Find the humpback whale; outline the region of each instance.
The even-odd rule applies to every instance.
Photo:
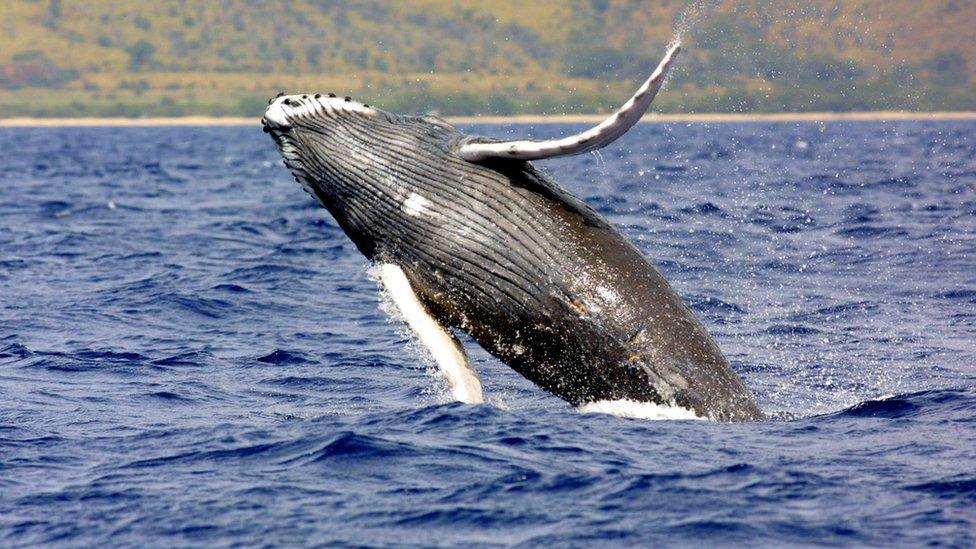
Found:
[[[642,253],[599,214],[529,161],[585,153],[609,145],[639,121],[659,90],[680,48],[674,44],[648,79],[627,102],[603,122],[583,132],[559,139],[505,141],[466,135],[439,117],[393,114],[335,94],[282,95],[271,98],[262,122],[298,183],[328,210],[358,249],[375,264],[378,278],[411,330],[428,350],[457,400],[472,403],[483,401],[481,382],[454,330],[465,333],[497,358],[543,389],[578,407],[621,401],[680,407],[698,417],[724,421],[756,420],[764,417],[751,394],[694,313]]]

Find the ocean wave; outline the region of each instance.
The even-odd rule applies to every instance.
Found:
[[[380,308],[375,284],[365,276],[367,264],[333,219],[290,180],[259,127],[0,130],[0,145],[11,151],[0,181],[0,545],[285,545],[746,545],[971,546],[976,403],[972,260],[975,160],[964,145],[976,129],[972,123],[921,122],[895,125],[841,123],[740,125],[641,124],[624,138],[642,146],[617,149],[618,162],[577,156],[547,163],[546,169],[622,228],[694,309],[773,420],[740,424],[632,419],[675,416],[676,410],[644,404],[605,403],[585,414],[543,391],[469,343],[489,403],[475,406],[447,402],[443,384]],[[500,127],[480,126],[471,131],[496,136]]]

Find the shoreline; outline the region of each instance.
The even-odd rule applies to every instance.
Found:
[[[858,112],[745,113],[646,114],[640,122],[685,122],[708,123],[749,122],[811,122],[844,121],[909,121],[932,120],[976,120],[976,111],[946,111],[924,112],[890,111],[864,111]],[[188,116],[182,117],[122,118],[102,117],[60,118],[40,118],[22,117],[0,118],[0,127],[140,127],[177,126],[238,126],[259,125],[257,117],[228,117]],[[608,114],[584,114],[578,115],[447,116],[446,120],[453,124],[539,124],[562,123],[598,123],[607,118]]]

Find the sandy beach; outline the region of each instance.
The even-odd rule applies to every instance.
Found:
[[[641,122],[678,122],[701,123],[751,122],[850,121],[942,120],[976,120],[976,111],[909,112],[905,111],[870,111],[864,112],[755,113],[647,114]],[[169,118],[41,118],[13,117],[0,119],[0,127],[59,127],[128,126],[225,126],[258,125],[258,118],[190,116]],[[473,116],[445,117],[452,124],[496,124],[597,123],[607,118],[605,114],[586,115],[555,115]]]

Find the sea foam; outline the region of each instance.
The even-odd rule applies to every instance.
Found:
[[[677,406],[670,406],[647,402],[641,402],[630,400],[602,400],[582,404],[577,409],[584,413],[600,413],[637,419],[660,420],[676,420],[705,419],[698,416],[691,410]]]

